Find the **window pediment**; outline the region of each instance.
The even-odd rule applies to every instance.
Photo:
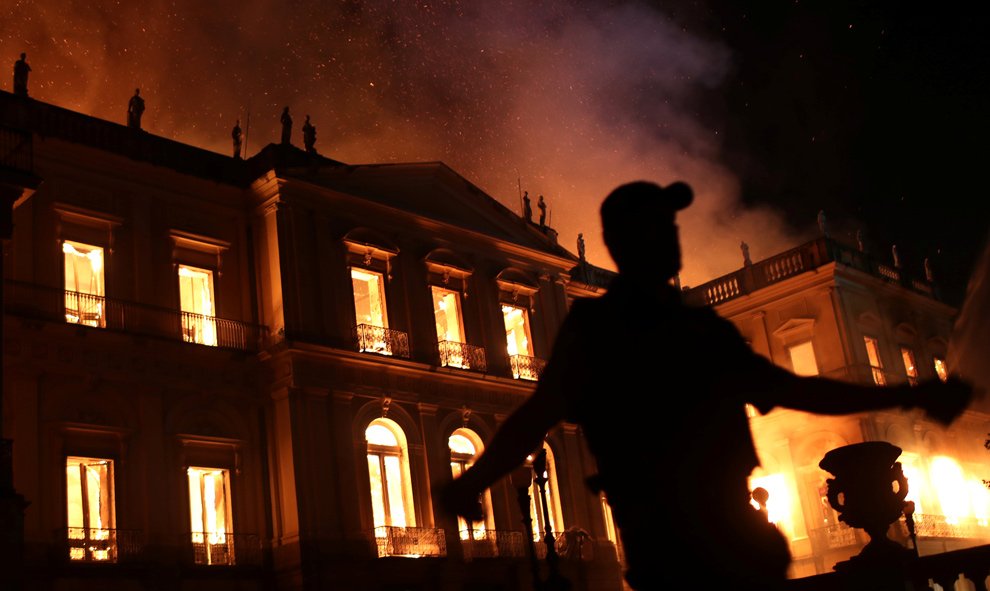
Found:
[[[508,294],[514,302],[520,296],[532,297],[539,289],[538,283],[527,274],[519,269],[512,268],[508,268],[499,273],[496,279],[498,286],[503,295],[503,299]]]
[[[424,259],[428,272],[436,275],[452,277],[459,279],[465,279],[473,274],[474,269],[459,256],[451,250],[443,248],[439,248],[430,252]]]
[[[387,260],[400,252],[396,245],[376,231],[366,228],[355,228],[347,233],[341,240],[350,254],[365,257],[365,264],[371,264],[370,258]]]
[[[773,335],[786,343],[789,343],[801,340],[809,340],[813,337],[815,320],[812,318],[790,318],[773,331]]]

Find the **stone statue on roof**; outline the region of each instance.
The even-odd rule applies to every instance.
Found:
[[[145,101],[140,95],[140,89],[136,88],[134,94],[129,101],[127,112],[127,126],[134,129],[141,129],[141,118],[145,109]]]
[[[291,135],[292,118],[289,113],[289,107],[285,106],[281,115],[280,121],[282,126],[281,137],[281,144],[286,145],[290,145]]]
[[[302,127],[303,137],[306,152],[311,153],[316,153],[315,147],[316,135],[316,128],[310,123],[310,115],[305,115],[305,121]]]
[[[26,61],[26,53],[20,53],[20,59],[16,61],[14,65],[13,82],[13,94],[21,96],[28,96],[27,86],[29,73],[31,72],[31,67]]]

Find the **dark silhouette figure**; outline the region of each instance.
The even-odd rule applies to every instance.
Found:
[[[583,263],[586,262],[586,248],[583,233],[579,233],[577,239],[577,247],[579,260]]]
[[[532,222],[532,215],[533,213],[531,204],[531,200],[528,195],[528,190],[523,195],[523,202],[524,216],[527,222]]]
[[[20,96],[28,97],[28,89],[27,91],[29,73],[31,72],[31,67],[26,61],[26,53],[20,53],[20,59],[15,62],[13,72],[13,94]]]
[[[743,257],[743,262],[744,266],[748,266],[752,265],[752,261],[750,256],[750,252],[749,245],[745,241],[741,241],[740,246]]]
[[[829,415],[893,408],[924,408],[930,417],[945,425],[955,419],[971,401],[973,388],[957,378],[885,387],[847,383],[820,377],[799,377],[752,351],[734,325],[710,308],[685,305],[673,283],[682,265],[675,213],[693,202],[692,188],[680,182],[665,187],[642,181],[620,186],[607,196],[600,209],[605,243],[619,270],[604,296],[575,300],[557,336],[555,347],[534,392],[504,423],[472,468],[439,491],[443,509],[470,519],[481,519],[480,494],[519,465],[541,445],[548,431],[563,420],[581,427],[599,473],[587,481],[590,489],[606,493],[625,550],[628,582],[636,590],[696,588],[699,578],[733,591],[778,589],[785,581],[790,555],[786,539],[751,504],[747,478],[759,464],[745,408],[748,402],[763,414],[778,406]],[[669,417],[659,429],[639,419],[642,397],[659,400]],[[652,346],[632,349],[618,344],[642,341],[643,334],[658,335]],[[661,531],[674,532],[678,542],[670,549]],[[628,322],[629,311],[637,311],[637,322]]]
[[[241,154],[243,135],[238,118],[231,132],[233,147],[233,157],[236,159],[241,159]]]
[[[539,221],[539,225],[541,229],[545,228],[546,222],[547,211],[547,207],[545,203],[543,195],[539,195],[537,206],[540,211]]]
[[[289,113],[289,106],[284,107],[280,120],[282,125],[281,138],[281,144],[286,145],[290,144],[291,137],[292,119]]]
[[[306,152],[311,153],[315,153],[316,129],[310,122],[310,117],[307,113],[305,121],[302,127],[303,137]]]
[[[141,129],[141,118],[145,109],[145,104],[144,100],[140,95],[140,90],[138,87],[129,101],[127,113],[127,126],[134,129]]]

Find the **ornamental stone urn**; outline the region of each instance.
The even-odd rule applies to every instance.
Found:
[[[871,441],[844,446],[828,452],[818,465],[836,477],[827,480],[827,500],[839,514],[839,520],[852,527],[864,529],[871,539],[859,554],[834,566],[838,572],[869,570],[873,571],[903,568],[913,556],[913,552],[886,537],[889,526],[902,515],[908,490],[908,483],[897,460],[902,450],[898,447],[884,441]]]

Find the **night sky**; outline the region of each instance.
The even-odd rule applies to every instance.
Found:
[[[433,2],[293,0],[151,0],[144,2],[41,0],[5,0],[0,29],[0,53],[11,65],[24,50],[32,67],[31,97],[124,124],[127,101],[137,86],[148,104],[143,121],[146,131],[229,154],[229,131],[238,117],[246,131],[248,155],[277,139],[281,107],[288,105],[295,119],[294,143],[301,144],[299,128],[308,113],[317,128],[317,151],[347,163],[443,161],[510,208],[520,211],[519,189],[545,196],[562,244],[574,251],[577,233],[584,233],[591,263],[612,267],[601,241],[596,208],[608,191],[626,180],[687,181],[696,189],[696,203],[680,216],[686,255],[682,283],[692,286],[741,266],[740,240],[748,243],[755,261],[814,236],[818,210],[824,210],[833,236],[850,241],[861,228],[872,251],[887,258],[895,242],[905,267],[918,271],[927,256],[950,301],[961,299],[970,270],[990,228],[990,208],[981,177],[987,157],[987,36],[983,24],[966,10],[944,3],[920,11],[896,2],[568,1]]]

